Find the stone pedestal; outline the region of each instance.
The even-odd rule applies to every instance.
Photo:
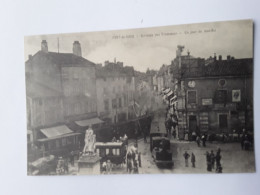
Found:
[[[92,154],[90,155],[83,155],[79,158],[78,163],[78,175],[85,175],[100,174],[100,161],[101,157],[100,157],[96,154]]]

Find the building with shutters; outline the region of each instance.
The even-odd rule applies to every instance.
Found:
[[[133,112],[131,108],[131,103],[134,99],[135,87],[135,76],[133,67],[125,66],[124,67],[123,62],[113,62],[105,61],[104,66],[97,66],[96,70],[96,74],[97,80],[96,79],[97,93],[97,112],[99,117],[105,121],[112,123],[117,123],[124,122],[133,117]]]
[[[59,150],[66,147],[72,149],[73,147],[78,145],[78,138],[79,134],[70,129],[67,125],[75,121],[80,121],[97,116],[97,105],[95,64],[89,61],[81,56],[81,47],[79,41],[74,41],[72,49],[73,53],[61,53],[48,51],[48,45],[46,40],[43,40],[41,44],[41,50],[34,55],[30,55],[28,60],[25,62],[26,76],[27,119],[27,123],[28,129],[32,131],[35,142],[40,145],[44,151],[52,151]]]
[[[218,58],[215,56],[208,59],[196,58],[190,55],[190,52],[186,55],[182,55],[182,51],[183,47],[178,47],[176,58],[172,62],[171,68],[173,74],[174,92],[177,96],[176,104],[174,104],[174,109],[178,119],[178,128],[180,140],[183,138],[185,133],[191,134],[194,130],[198,134],[206,133],[207,135],[214,134],[231,133],[235,130],[240,133],[244,127],[249,131],[253,131],[253,58],[241,59],[235,59],[234,57],[228,56],[224,60],[221,55]]]

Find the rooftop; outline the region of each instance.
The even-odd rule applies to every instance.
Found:
[[[100,67],[97,66],[96,69],[96,77],[99,78],[116,77],[127,77],[131,76],[131,77],[135,75],[135,72],[133,67],[129,66],[124,66],[126,67],[121,66],[117,66],[117,64],[114,65],[116,66],[111,66],[111,64],[107,65]]]
[[[35,61],[36,62],[40,60],[48,60],[54,63],[55,64],[62,66],[66,66],[70,67],[71,66],[75,67],[76,66],[83,67],[85,66],[90,67],[94,67],[95,65],[96,64],[82,57],[75,55],[71,53],[66,53],[48,52],[39,51],[28,60],[25,62],[27,63],[31,61]]]
[[[209,63],[208,62],[206,66],[205,64],[205,60],[204,59],[196,58],[197,60],[193,59],[187,63],[182,63],[182,71],[181,69],[182,74],[181,77],[203,77],[224,76],[235,76],[248,75],[252,75],[253,73],[253,59],[251,58],[240,59],[220,60],[214,60]],[[178,72],[178,66],[174,66],[173,65],[172,70],[175,75],[177,70]]]

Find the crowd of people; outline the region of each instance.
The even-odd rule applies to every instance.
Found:
[[[126,157],[127,171],[127,172],[131,174],[132,173],[137,173],[135,174],[139,173],[139,167],[141,167],[142,166],[141,161],[141,153],[139,152],[138,151],[136,143],[135,146],[132,146],[128,149]]]
[[[221,150],[222,149],[218,148],[216,155],[215,155],[213,150],[212,149],[210,153],[207,151],[205,155],[206,155],[207,169],[207,171],[211,172],[211,171],[215,169],[216,173],[222,173],[222,169],[223,169],[220,162],[221,160]],[[216,165],[216,170],[215,167],[215,163]]]
[[[126,154],[124,158],[124,164],[126,165],[126,169],[127,173],[132,173],[136,174],[139,173],[139,168],[142,166],[141,161],[141,154],[142,153],[138,152],[138,145],[136,142],[134,145],[128,146],[128,138],[126,134],[122,137],[121,138],[120,136],[118,141],[115,137],[113,137],[112,142],[125,142],[126,144]],[[101,174],[110,174],[112,171],[113,167],[113,163],[108,159],[104,161],[103,161],[101,165]]]
[[[222,169],[223,169],[221,165],[221,150],[219,147],[215,155],[213,150],[211,150],[211,152],[206,151],[206,155],[207,171],[212,172],[215,168],[215,172],[218,173],[222,173]],[[186,150],[183,155],[183,156],[185,160],[185,167],[189,167],[189,158],[191,158],[191,163],[193,168],[197,167],[196,166],[196,158],[193,152],[192,151],[191,156]]]

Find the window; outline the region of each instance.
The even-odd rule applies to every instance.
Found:
[[[59,148],[60,147],[60,143],[59,140],[56,140],[56,148]]]
[[[115,155],[116,155],[116,149],[113,148],[112,150],[112,154]]]
[[[106,151],[106,155],[110,154],[109,153],[109,149],[107,147]]]
[[[226,103],[227,99],[227,90],[217,90],[215,96],[215,102],[218,103]]]
[[[118,100],[114,99],[112,101],[112,108],[117,108],[117,101]]]
[[[125,93],[124,98],[124,106],[127,106],[127,95]]]
[[[109,100],[104,100],[104,107],[105,111],[109,111]]]
[[[196,103],[196,91],[188,91],[188,102],[189,104],[194,103]]]
[[[119,98],[119,108],[122,107],[122,100],[123,99]]]
[[[120,150],[115,148],[112,149],[112,154],[114,155],[118,155],[116,156],[120,155]]]
[[[48,150],[49,150],[53,149],[53,145],[51,141],[49,142],[48,143]]]
[[[219,128],[221,129],[229,127],[228,126],[227,118],[227,114],[220,114],[219,117]]]
[[[62,146],[65,146],[66,144],[66,138],[62,138]]]
[[[68,145],[73,144],[73,137],[68,137],[67,139],[67,143]]]
[[[75,136],[75,140],[74,144],[77,144],[78,142],[78,136]]]

